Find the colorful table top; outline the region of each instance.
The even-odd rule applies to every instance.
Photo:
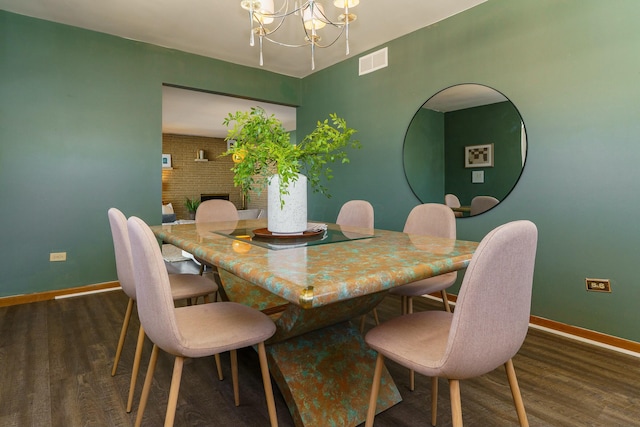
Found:
[[[283,250],[274,250],[252,244],[231,236],[236,229],[250,230],[266,227],[266,220],[242,220],[235,222],[225,222],[155,226],[151,228],[157,237],[267,290],[293,303],[308,308],[316,307],[387,290],[393,287],[436,275],[466,268],[478,244],[474,242],[446,239],[377,229],[373,231],[374,238],[360,238],[364,235],[371,235],[371,230],[328,224],[330,233],[341,232],[347,239],[328,244],[293,247]],[[356,240],[348,239],[350,232],[354,237],[361,236]]]

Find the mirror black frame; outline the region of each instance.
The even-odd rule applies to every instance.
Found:
[[[418,108],[407,129],[403,143],[403,172],[411,190],[420,203],[444,203],[444,195],[448,193],[460,193],[463,207],[460,211],[469,211],[472,196],[490,194],[497,197],[500,202],[504,201],[517,185],[525,166],[528,152],[528,138],[524,121],[517,107],[502,93],[491,87],[474,82],[450,86],[437,92]],[[463,147],[492,144],[496,167],[464,167],[465,151]],[[472,182],[472,171],[480,172],[488,180],[490,185],[481,187],[493,191],[478,191],[477,184]],[[463,170],[469,174],[459,174]],[[515,145],[516,137],[520,143]]]

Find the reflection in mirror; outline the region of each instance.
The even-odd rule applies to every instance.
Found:
[[[416,112],[406,132],[403,150],[403,163],[406,178],[412,191],[422,203],[445,203],[445,198],[458,217],[472,216],[488,211],[505,199],[515,186],[520,176],[525,162],[527,147],[524,124],[518,110],[503,94],[489,87],[476,84],[461,84],[444,89],[430,98]],[[483,198],[472,202],[478,195]],[[470,208],[482,205],[481,209]]]

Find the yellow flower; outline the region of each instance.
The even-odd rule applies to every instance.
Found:
[[[246,150],[245,149],[241,149],[232,154],[232,159],[234,163],[241,163],[245,158],[247,154]]]

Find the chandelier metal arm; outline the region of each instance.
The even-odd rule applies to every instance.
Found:
[[[280,8],[276,11],[273,4],[275,0],[241,0],[241,6],[249,12],[250,26],[250,45],[255,46],[254,38],[257,34],[259,38],[260,65],[263,66],[263,39],[280,46],[296,48],[307,46],[311,46],[311,68],[315,70],[315,48],[327,48],[333,46],[345,33],[346,45],[346,55],[349,55],[349,24],[356,19],[356,15],[350,13],[350,8],[358,4],[360,0],[347,0],[343,1],[337,0],[333,3],[344,13],[339,16],[337,21],[330,19],[325,12],[321,4],[315,0],[304,0],[300,4],[296,1],[294,6],[290,11],[289,0],[284,0]],[[289,43],[277,40],[271,36],[281,28],[285,20],[292,15],[301,15],[301,24],[306,42],[298,44]],[[317,31],[326,25],[330,25],[340,31],[330,43],[324,44],[318,43],[321,39]],[[269,28],[267,25],[277,20],[276,25]]]

